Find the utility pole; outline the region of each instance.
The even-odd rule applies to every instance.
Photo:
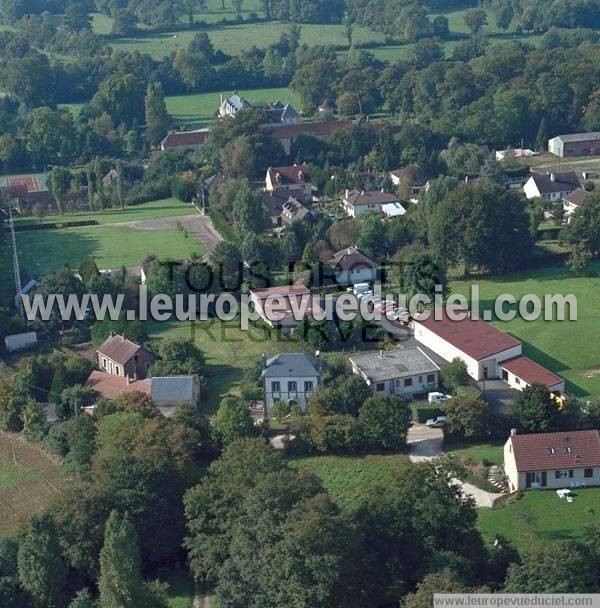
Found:
[[[9,226],[11,234],[11,241],[13,252],[13,257],[14,275],[16,295],[15,296],[15,304],[20,314],[23,315],[23,310],[21,304],[20,296],[22,291],[22,287],[20,270],[14,225],[12,213],[12,207],[9,201],[8,206],[8,214],[3,208],[2,211],[9,217]]]

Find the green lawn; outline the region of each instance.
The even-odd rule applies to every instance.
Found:
[[[245,23],[205,30],[216,49],[220,49],[229,55],[237,55],[253,46],[264,48],[278,41],[282,32],[287,31],[287,24],[278,22],[269,22],[265,23]],[[117,49],[147,53],[158,60],[188,46],[199,29],[191,30],[148,34],[142,33],[135,37],[112,39],[108,42]],[[344,26],[340,24],[302,24],[302,42],[310,46],[323,44],[340,45],[347,45]],[[383,41],[385,35],[361,26],[354,26],[353,37],[354,42]]]
[[[160,257],[171,257],[175,259],[188,259],[192,253],[202,254],[204,250],[194,236],[173,228],[154,230],[142,230],[131,227],[113,225],[119,222],[160,218],[192,214],[194,210],[188,205],[168,199],[119,210],[110,210],[102,213],[76,214],[47,217],[45,221],[93,219],[101,225],[37,231],[16,232],[16,238],[23,274],[42,275],[56,270],[66,263],[76,269],[83,260],[91,257],[95,259],[99,268],[115,268],[139,265],[148,255],[153,253]],[[5,238],[0,244],[0,258],[7,261],[0,266],[0,299],[4,300],[13,292],[12,255],[9,240]],[[31,218],[24,218],[16,223],[32,223]]]
[[[117,208],[103,211],[72,213],[63,216],[57,215],[45,216],[40,222],[37,218],[27,217],[15,219],[15,225],[28,225],[42,223],[81,221],[95,221],[101,224],[111,224],[123,222],[136,221],[188,215],[192,215],[197,212],[191,204],[181,202],[172,198],[152,201],[138,205],[128,206],[123,209]]]
[[[461,459],[468,459],[476,463],[482,463],[486,461],[493,464],[499,465],[503,463],[503,441],[478,444],[460,443],[454,443],[445,445],[444,450],[448,453]]]
[[[497,535],[503,535],[513,542],[519,550],[526,550],[533,543],[544,541],[552,542],[561,539],[583,540],[586,534],[584,524],[597,520],[600,513],[600,488],[595,488],[573,490],[574,501],[570,503],[563,499],[559,499],[554,490],[532,490],[525,492],[523,498],[505,506],[491,509],[487,508],[478,509],[478,527],[487,543],[491,543]]]
[[[518,318],[509,322],[494,322],[497,327],[523,341],[525,354],[566,379],[568,391],[579,397],[600,396],[600,341],[598,337],[598,311],[600,307],[600,261],[590,264],[589,277],[577,278],[565,267],[544,269],[470,281],[452,281],[451,292],[469,295],[470,284],[479,284],[482,309],[491,309],[493,300],[500,294],[511,294],[518,298],[530,293],[542,298],[546,294],[573,294],[577,299],[578,321],[546,321],[542,318],[532,322]]]
[[[148,333],[152,339],[184,338],[193,340],[204,353],[208,367],[206,375],[209,385],[210,394],[203,404],[203,410],[209,413],[215,411],[221,398],[227,394],[239,394],[239,384],[242,379],[244,370],[260,359],[263,354],[271,356],[284,351],[296,352],[302,349],[300,344],[285,340],[279,341],[254,326],[250,326],[248,331],[241,331],[239,318],[227,322],[216,319],[194,323],[173,321],[174,322],[148,322]]]
[[[215,121],[220,101],[220,93],[216,92],[209,93],[194,93],[166,96],[166,102],[168,111],[172,117],[174,123],[184,125],[187,131],[211,125]],[[300,112],[301,102],[297,95],[288,87],[266,88],[240,90],[240,93],[253,104],[258,104],[278,99],[284,103],[290,103]],[[68,109],[76,118],[84,104],[82,103],[73,103],[71,104],[62,104],[61,107]],[[224,95],[231,94],[231,91],[224,91]]]
[[[378,488],[385,488],[397,475],[411,466],[408,456],[403,453],[393,455],[370,455],[362,457],[340,456],[321,456],[300,458],[291,460],[290,464],[295,467],[309,470],[320,478],[331,497],[340,507],[348,509],[356,509]]]
[[[175,123],[184,124],[187,130],[209,125],[215,120],[220,102],[220,93],[196,93],[170,96],[166,97],[167,108]],[[239,91],[251,104],[258,104],[273,101],[278,99],[284,103],[290,103],[299,111],[301,107],[300,99],[292,90],[286,87],[280,88],[267,88],[248,90]],[[224,91],[225,96],[232,92]]]

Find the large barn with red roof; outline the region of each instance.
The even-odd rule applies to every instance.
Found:
[[[458,358],[464,361],[470,376],[476,380],[501,378],[514,389],[521,390],[530,384],[539,383],[547,386],[550,391],[557,394],[563,393],[565,389],[564,380],[560,377],[522,354],[522,343],[515,338],[501,331],[492,325],[460,307],[448,307],[414,319],[414,337],[420,342],[439,356],[448,361]]]

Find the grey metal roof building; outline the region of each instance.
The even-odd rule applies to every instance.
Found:
[[[266,366],[262,373],[262,378],[273,378],[295,376],[307,376],[320,375],[320,371],[315,357],[301,353],[281,353],[271,358],[266,361]]]
[[[373,383],[411,376],[438,372],[440,368],[418,347],[408,348],[356,356],[350,358],[353,367],[359,371],[361,375]]]

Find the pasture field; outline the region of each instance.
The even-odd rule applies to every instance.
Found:
[[[278,41],[281,35],[288,28],[287,24],[278,22],[266,22],[264,23],[243,23],[205,30],[215,48],[231,55],[236,55],[254,46],[264,48]],[[115,48],[132,52],[137,51],[151,55],[154,59],[160,59],[188,46],[199,29],[192,29],[183,31],[152,33],[141,33],[134,37],[109,39],[108,43]],[[340,24],[301,24],[301,42],[310,46],[322,44],[347,45],[344,26]],[[354,42],[384,41],[385,35],[361,26],[354,26],[353,37]]]
[[[597,315],[600,308],[600,260],[590,263],[588,277],[575,277],[567,267],[548,268],[496,277],[457,281],[451,281],[451,293],[462,293],[468,297],[471,284],[479,285],[482,310],[493,309],[493,301],[501,294],[512,294],[518,299],[527,294],[535,294],[543,300],[545,294],[573,294],[577,300],[577,321],[547,321],[542,318],[535,321],[525,321],[520,317],[508,322],[493,322],[498,328],[523,341],[525,354],[544,366],[565,378],[567,391],[579,397],[600,396],[600,326]]]
[[[43,450],[40,446],[28,443],[20,436],[0,431],[0,537],[14,534],[18,532],[28,517],[43,510],[59,495],[69,479],[58,459]]]
[[[478,521],[477,526],[486,541],[492,544],[496,535],[502,535],[510,540],[519,551],[525,551],[534,543],[543,541],[550,542],[562,539],[582,541],[586,538],[585,524],[597,520],[600,503],[600,488],[590,488],[571,491],[574,498],[572,504],[558,497],[553,490],[534,490],[525,492],[521,499],[492,509],[486,508],[478,508]]]
[[[160,229],[140,229],[115,223],[148,220],[195,214],[195,210],[190,205],[169,199],[165,199],[127,208],[108,210],[104,212],[71,214],[63,216],[47,216],[42,222],[56,222],[86,220],[95,220],[100,225],[42,230],[20,231],[15,234],[22,273],[37,276],[55,271],[65,264],[76,269],[83,260],[91,257],[95,259],[99,268],[119,268],[123,266],[137,266],[150,254],[154,253],[159,257],[172,257],[176,259],[187,259],[192,253],[203,254],[205,250],[193,234],[180,231],[175,227]],[[12,251],[9,238],[3,238],[0,244],[0,259],[7,261],[0,266],[0,301],[5,301],[14,294]],[[33,218],[23,218],[16,221],[19,226],[36,224],[37,220]]]
[[[170,96],[166,97],[167,109],[172,118],[174,123],[184,125],[187,131],[213,124],[216,117],[220,102],[220,93],[213,92],[211,93],[195,93]],[[252,104],[259,104],[274,101],[278,99],[283,103],[291,103],[298,112],[301,108],[300,98],[289,88],[283,87],[281,88],[271,88],[247,89],[238,91]],[[224,91],[223,93],[226,97],[232,91]]]
[[[320,456],[297,458],[290,461],[290,465],[297,468],[309,470],[320,478],[324,486],[334,501],[342,508],[350,510],[356,509],[378,489],[383,489],[396,478],[398,474],[412,466],[407,454],[393,454],[389,455],[343,456]]]

